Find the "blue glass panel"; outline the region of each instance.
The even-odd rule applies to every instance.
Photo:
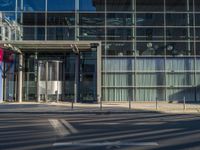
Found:
[[[0,0],[0,11],[15,11],[16,1],[14,0]]]
[[[24,8],[24,11],[45,11],[45,0],[24,0],[24,6],[23,4]]]
[[[79,0],[79,10],[82,11],[104,11],[105,9],[105,1],[103,0]]]
[[[75,0],[56,0],[56,6],[55,4],[55,0],[49,0],[46,2],[48,2],[47,6],[48,6],[47,10],[50,11],[71,11],[75,10]]]

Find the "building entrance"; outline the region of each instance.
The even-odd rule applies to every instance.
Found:
[[[41,101],[41,100],[46,101],[54,101],[59,102],[57,101],[62,100],[63,88],[63,84],[64,80],[63,75],[63,61],[55,60],[42,60],[38,61],[38,100]]]

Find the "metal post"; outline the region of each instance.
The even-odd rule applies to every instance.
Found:
[[[71,105],[71,110],[75,109],[74,108],[74,100],[73,98]]]
[[[158,98],[156,96],[156,111],[158,108]]]
[[[18,100],[20,104],[22,101],[22,86],[23,82],[22,84],[23,78],[23,56],[21,53],[19,56],[19,63],[18,78]]]
[[[74,91],[74,102],[76,103],[78,99],[78,90],[79,76],[79,54],[76,54],[75,67],[75,76]]]
[[[183,109],[186,110],[186,100],[184,95],[183,100]]]
[[[129,97],[129,110],[131,110],[131,99]]]

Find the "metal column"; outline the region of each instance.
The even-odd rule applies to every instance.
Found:
[[[20,104],[22,101],[22,86],[23,82],[22,84],[23,80],[23,56],[21,53],[19,56],[19,63],[18,78],[18,100]]]
[[[75,63],[75,76],[74,91],[74,102],[76,103],[78,101],[79,95],[78,96],[79,92],[79,70],[80,66],[79,68],[80,59],[80,55],[78,54],[76,54]]]

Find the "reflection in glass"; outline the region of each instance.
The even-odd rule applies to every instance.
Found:
[[[45,0],[24,0],[24,2],[23,6],[24,6],[23,10],[26,11],[45,11]]]
[[[23,13],[23,25],[33,26],[37,25],[35,26],[45,25],[45,13]]]
[[[53,0],[47,0],[47,10],[50,11],[71,11],[75,10],[75,0],[55,0],[57,1]]]
[[[164,11],[164,0],[136,0],[136,10],[139,11]]]
[[[56,25],[61,26],[65,25],[69,26],[73,26],[75,23],[75,14],[73,13],[48,13],[47,16],[47,25],[51,25],[56,26]]]
[[[104,26],[105,24],[105,14],[103,13],[81,13],[79,17],[80,21],[79,20],[79,25],[86,26]]]
[[[117,27],[119,28],[114,28],[108,27],[107,30],[107,40],[132,40],[133,38],[133,34],[134,28],[128,27],[130,28],[126,27],[128,28],[121,28]]]
[[[75,30],[74,28],[60,27],[48,27],[47,30],[47,39],[50,40],[74,40],[75,38]]]
[[[24,27],[23,30],[23,40],[44,40],[45,38],[45,28],[41,27]]]
[[[105,9],[105,0],[79,0],[79,10],[82,11],[104,11]]]
[[[0,11],[15,11],[16,0],[1,0],[0,3]]]
[[[137,40],[163,40],[164,38],[164,28],[138,28],[140,27],[136,28],[137,38]]]
[[[134,9],[133,0],[121,0],[117,1],[115,0],[106,0],[107,11],[133,11]]]
[[[80,29],[80,33],[79,38],[81,40],[104,40],[105,38],[105,29],[103,28],[85,28],[81,27]]]
[[[172,0],[166,0],[166,10],[169,11],[185,11],[189,10],[192,11],[192,9],[193,5],[192,0],[176,0],[178,1]]]
[[[171,14],[173,13],[169,13],[167,14],[166,15],[166,25],[169,26],[187,26],[187,14],[181,13]],[[190,21],[191,23],[193,22],[191,21]]]
[[[136,22],[137,26],[163,26],[164,24],[164,14],[150,13],[140,13],[136,14]]]
[[[166,35],[167,40],[186,40],[191,36],[189,35],[188,34],[188,29],[186,28],[166,28],[166,33],[167,37]]]
[[[134,25],[134,15],[129,13],[130,14],[126,13],[108,13],[107,16],[107,25],[114,26],[130,26]]]
[[[165,50],[164,42],[155,42],[151,41],[153,42],[137,42],[137,53],[139,53],[139,55],[163,55],[165,54],[164,50]]]

